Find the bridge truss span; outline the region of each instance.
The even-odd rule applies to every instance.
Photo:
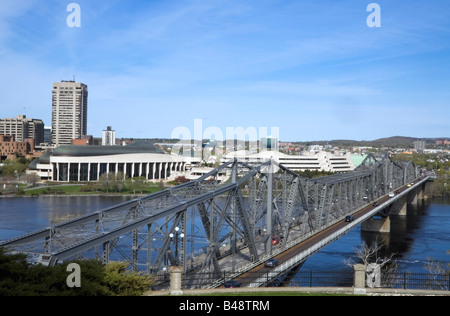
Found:
[[[51,265],[76,258],[97,258],[106,263],[113,260],[130,261],[132,269],[152,273],[160,273],[172,265],[182,266],[185,273],[210,274],[220,279],[224,271],[244,271],[285,250],[340,221],[363,206],[419,177],[420,173],[412,163],[393,162],[387,155],[378,159],[370,154],[357,169],[351,172],[314,179],[306,178],[271,160],[255,165],[236,160],[225,163],[199,179],[77,218],[69,221],[0,243],[0,247],[6,247],[9,251],[30,254],[37,261]],[[225,173],[230,177],[226,182],[219,181],[219,175]]]

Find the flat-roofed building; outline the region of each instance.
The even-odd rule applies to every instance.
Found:
[[[120,173],[126,178],[143,177],[148,180],[161,180],[169,178],[172,175],[182,174],[193,165],[200,163],[200,158],[193,158],[174,155],[166,154],[149,142],[142,141],[125,146],[61,146],[53,150],[51,154],[44,157],[31,163],[29,167],[30,171],[34,171],[41,175],[51,174],[48,180],[59,182],[98,181],[103,174],[109,174],[116,175]]]
[[[251,163],[260,163],[272,159],[278,163],[291,170],[301,171],[310,170],[338,172],[346,172],[354,170],[355,166],[349,153],[332,153],[323,151],[317,152],[307,152],[302,155],[288,155],[275,150],[276,151],[264,151],[257,153],[252,153],[248,151],[241,151],[231,152],[227,154],[222,158],[222,162],[228,161],[235,158],[239,160]]]
[[[107,126],[107,129],[102,131],[102,145],[105,146],[114,146],[116,142],[115,130],[112,130],[111,126]]]
[[[18,156],[26,156],[34,152],[34,139],[25,139],[24,141],[18,142],[15,141],[15,137],[12,135],[0,135],[0,160],[8,158],[14,159]]]
[[[9,136],[14,136],[15,142],[23,142],[27,139],[34,139],[34,144],[38,145],[44,142],[44,124],[42,120],[38,119],[30,119],[25,116],[27,115],[17,115],[16,118],[0,118],[0,135]]]

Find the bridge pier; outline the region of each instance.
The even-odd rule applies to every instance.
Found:
[[[388,217],[385,218],[383,217],[379,218],[371,218],[362,223],[361,228],[362,231],[370,232],[374,232],[389,233],[390,231],[391,224],[390,223],[390,218]]]
[[[406,216],[407,214],[407,196],[403,197],[393,203],[388,207],[388,211],[387,213],[391,215],[397,215]]]
[[[424,183],[423,185],[422,185],[418,187],[413,191],[408,194],[408,203],[412,204],[413,205],[417,205],[423,202],[424,197],[425,185]]]

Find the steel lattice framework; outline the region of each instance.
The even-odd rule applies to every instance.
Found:
[[[153,273],[164,270],[171,265],[181,265],[185,271],[205,272],[220,275],[223,269],[219,263],[220,259],[232,254],[242,253],[245,248],[247,255],[242,255],[247,263],[255,262],[272,253],[272,236],[279,236],[282,244],[287,244],[295,238],[322,230],[351,214],[363,205],[417,178],[420,172],[413,163],[394,162],[387,156],[377,158],[370,154],[358,168],[351,172],[313,179],[305,178],[271,160],[254,166],[237,160],[227,162],[201,178],[148,196],[137,199],[1,243],[0,247],[6,247],[9,251],[31,254],[37,261],[52,265],[70,259],[82,257],[98,258],[106,263],[112,260],[129,260],[133,269]],[[226,171],[230,179],[222,184],[218,179],[218,174]]]

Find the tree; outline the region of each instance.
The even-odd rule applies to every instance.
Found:
[[[40,178],[36,172],[31,172],[33,173],[29,173],[24,176],[23,179],[32,186],[34,187],[40,180]]]
[[[109,175],[111,174],[105,173],[99,177],[98,184],[102,189],[103,190],[107,192],[105,193],[108,193],[112,186],[111,186],[113,181],[112,180],[112,176]]]
[[[355,253],[360,262],[355,262],[352,258],[348,259],[346,262],[347,265],[352,267],[358,263],[362,264],[366,266],[367,284],[370,287],[392,286],[395,281],[394,275],[395,276],[398,270],[398,264],[393,258],[397,253],[391,253],[386,256],[381,256],[383,245],[381,241],[377,238],[373,244],[369,245],[362,243],[360,247],[356,249]]]
[[[143,177],[135,177],[137,178],[132,178],[127,180],[127,184],[130,189],[131,190],[132,190],[135,195],[136,193],[136,191],[140,191],[141,195],[143,192],[143,191],[145,188],[146,179]]]
[[[4,166],[0,169],[3,176],[6,176],[15,177],[19,175],[25,171],[28,166],[28,162],[29,161],[24,158],[18,158],[20,159],[11,160],[7,159],[3,162]]]
[[[109,193],[109,191],[120,192],[121,192],[125,184],[124,176],[123,172],[118,172],[116,173],[105,173],[101,175],[97,183],[100,188],[107,193]]]
[[[117,192],[121,192],[123,189],[125,185],[125,177],[124,173],[119,171],[119,172],[116,173],[115,180],[115,187],[117,191]]]
[[[177,185],[183,184],[191,181],[184,176],[179,176],[174,180],[174,184]]]
[[[435,289],[444,290],[450,290],[449,277],[450,279],[450,263],[443,263],[439,261],[435,261],[431,258],[427,258],[427,261],[425,265],[425,269],[430,273],[431,280],[429,282],[429,286]],[[450,255],[450,250],[448,250],[446,254]]]
[[[67,284],[67,279],[69,275],[67,271],[67,267],[71,262],[65,262],[52,267],[30,263],[26,255],[22,254],[8,254],[0,247],[0,296],[139,296],[149,289],[154,282],[154,278],[149,275],[143,275],[126,270],[129,264],[125,262],[112,262],[105,265],[98,260],[93,259],[72,261],[80,266],[81,287],[77,288],[70,288]]]
[[[106,285],[115,295],[122,296],[138,296],[145,292],[152,285],[154,280],[151,276],[147,275],[141,275],[135,272],[126,272],[129,265],[127,262],[112,262],[105,266],[105,276],[104,280]]]

